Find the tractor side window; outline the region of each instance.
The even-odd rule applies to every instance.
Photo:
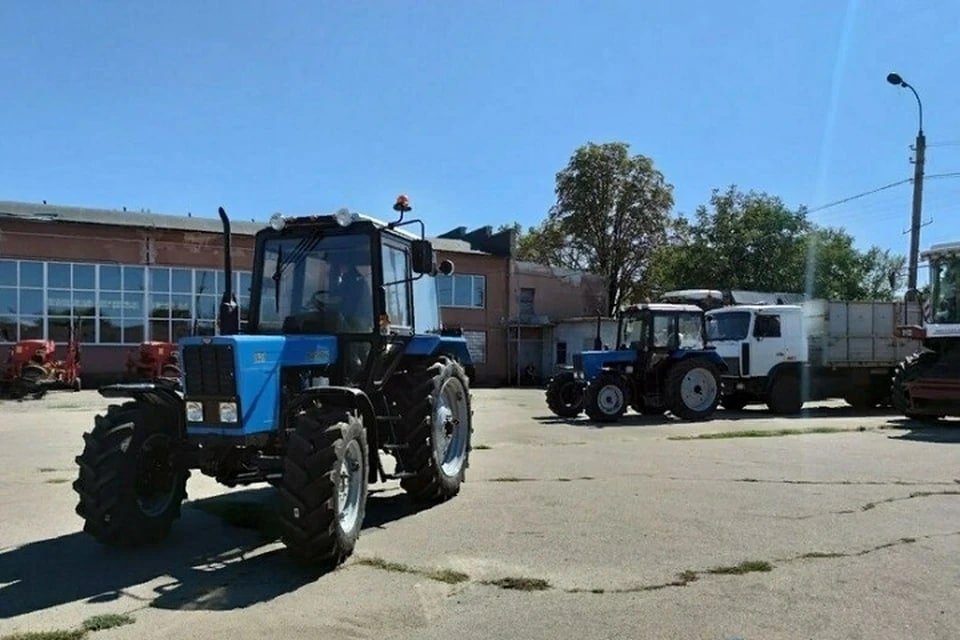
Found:
[[[653,315],[653,344],[654,348],[670,348],[674,346],[674,316],[670,315]]]
[[[680,348],[685,349],[697,349],[703,347],[703,323],[700,315],[693,313],[684,313],[679,316],[679,340]]]
[[[408,257],[407,251],[397,248],[385,245],[382,250],[383,272],[386,307],[385,311],[389,317],[391,325],[397,327],[412,327],[409,311],[409,302]]]
[[[439,333],[441,326],[441,322],[439,310],[437,278],[426,274],[413,282],[414,304],[415,330],[417,334]]]
[[[754,333],[754,337],[759,338],[777,338],[781,337],[780,317],[775,315],[757,315],[755,322]]]

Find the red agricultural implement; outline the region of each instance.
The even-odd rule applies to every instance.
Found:
[[[137,349],[131,350],[128,356],[126,367],[127,379],[131,381],[153,381],[161,379],[178,384],[181,376],[181,370],[177,345],[169,342],[143,342]]]
[[[37,339],[19,341],[10,349],[6,363],[0,371],[0,393],[4,396],[19,399],[29,395],[36,399],[41,398],[48,390],[70,389],[76,391],[81,390],[80,365],[80,350],[75,331],[71,331],[71,336],[65,360],[56,360],[56,346],[54,341]]]

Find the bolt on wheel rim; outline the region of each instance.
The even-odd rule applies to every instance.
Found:
[[[597,400],[598,407],[606,414],[612,414],[617,412],[624,404],[624,395],[622,389],[617,385],[611,384],[602,387],[598,393]]]
[[[445,381],[438,394],[434,405],[433,418],[433,448],[441,469],[446,476],[451,477],[458,475],[462,470],[466,457],[469,427],[466,391],[458,379],[452,378]]]
[[[717,397],[717,386],[715,377],[707,370],[703,368],[690,369],[684,377],[681,383],[680,390],[681,399],[685,406],[694,411],[701,411],[709,408]]]
[[[351,440],[347,446],[338,472],[339,476],[337,503],[337,510],[340,529],[346,533],[352,531],[356,524],[359,515],[363,480],[362,473],[362,452],[357,440]]]

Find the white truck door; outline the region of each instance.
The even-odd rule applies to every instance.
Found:
[[[755,319],[752,333],[751,362],[751,374],[757,376],[766,376],[774,366],[789,359],[795,359],[796,353],[789,353],[783,334],[781,317],[779,313],[758,311]]]

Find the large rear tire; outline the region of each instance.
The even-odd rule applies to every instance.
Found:
[[[292,418],[292,431],[283,463],[283,475],[279,485],[281,504],[279,512],[283,541],[290,551],[301,560],[329,568],[337,567],[352,554],[360,534],[365,513],[369,465],[366,433],[361,417],[341,408],[321,408],[312,406]]]
[[[588,386],[584,395],[585,411],[592,420],[599,422],[616,422],[623,416],[628,405],[629,395],[627,386],[622,376],[612,371],[602,371]]]
[[[442,502],[457,495],[465,479],[471,449],[472,413],[468,379],[462,366],[455,360],[446,356],[440,356],[426,365],[415,366],[401,374],[397,374],[389,396],[402,420],[403,430],[403,446],[396,451],[400,470],[411,475],[401,478],[401,486],[414,501],[429,504]]]
[[[102,543],[113,546],[135,546],[159,541],[167,536],[173,523],[180,515],[181,502],[186,499],[185,484],[190,472],[175,465],[172,454],[179,439],[178,426],[179,416],[162,415],[155,407],[148,407],[138,402],[127,402],[121,406],[111,405],[105,416],[97,415],[93,431],[84,435],[85,445],[83,453],[75,459],[79,469],[78,479],[72,484],[80,499],[75,512],[85,520],[84,530]]]
[[[573,418],[579,416],[583,410],[584,402],[584,392],[583,385],[576,378],[572,372],[564,371],[552,378],[546,390],[546,402],[551,411],[556,415],[563,418]]]
[[[911,409],[911,402],[908,389],[906,385],[922,376],[924,371],[930,366],[936,362],[937,354],[929,352],[911,354],[897,366],[893,378],[891,389],[891,402],[896,411],[908,418],[931,422],[936,422],[940,417],[935,414],[923,414]]]
[[[666,378],[665,394],[670,412],[681,419],[691,421],[705,420],[716,411],[721,395],[721,389],[719,369],[714,363],[706,359],[694,357],[677,362],[671,366]]]
[[[772,412],[779,415],[794,415],[800,413],[803,404],[799,377],[794,372],[785,372],[777,375],[772,384],[767,401],[767,405]]]

